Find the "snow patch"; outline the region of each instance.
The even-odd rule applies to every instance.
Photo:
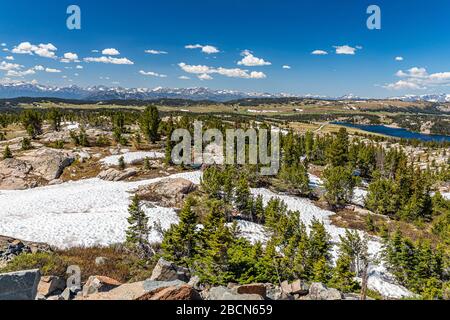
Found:
[[[164,154],[160,152],[147,152],[140,151],[136,152],[128,152],[118,155],[114,155],[103,158],[103,159],[99,161],[105,165],[118,165],[119,163],[119,157],[123,157],[126,164],[135,164],[142,161],[146,158],[153,159],[159,159],[164,158]]]

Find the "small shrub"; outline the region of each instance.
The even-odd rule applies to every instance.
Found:
[[[21,149],[24,150],[28,150],[32,149],[32,145],[30,139],[25,137],[22,140],[21,145]]]

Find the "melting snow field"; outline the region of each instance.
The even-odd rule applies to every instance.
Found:
[[[131,191],[139,186],[158,181],[165,178],[157,178],[149,180],[134,182],[110,182],[97,179],[91,179],[20,191],[0,191],[0,234],[30,241],[44,242],[60,248],[80,246],[107,245],[124,241],[128,214],[127,209],[130,201]],[[265,202],[269,201],[272,197],[277,197],[285,201],[290,210],[298,210],[301,214],[302,221],[308,226],[314,217],[323,222],[335,243],[339,241],[339,235],[343,235],[346,230],[332,225],[329,218],[334,213],[321,209],[308,199],[275,194],[266,189],[253,189],[252,194],[257,195],[262,195]],[[372,266],[370,270],[369,287],[388,297],[398,298],[412,295],[405,288],[395,285],[383,266]],[[159,222],[164,229],[179,221],[174,209],[148,205],[143,208],[150,218],[150,223]],[[254,223],[239,220],[238,224],[241,230],[241,234],[252,242],[259,241],[263,242],[267,241],[268,236],[263,227]],[[200,184],[201,172],[190,172],[169,176],[173,178],[181,177],[191,181],[196,184]],[[371,254],[375,256],[381,250],[379,241],[370,241],[369,248]],[[155,242],[161,241],[160,235],[153,231],[150,237],[150,241]],[[311,181],[315,185],[321,184],[318,178]],[[115,160],[106,160],[110,163]]]
[[[137,152],[129,152],[122,154],[110,156],[103,158],[100,162],[106,165],[118,165],[119,163],[119,158],[123,156],[125,164],[133,164],[137,162],[143,161],[145,158],[154,159],[159,159],[164,158],[164,154],[159,152],[152,152],[154,151],[148,152],[139,151]]]
[[[97,179],[91,179],[20,191],[0,191],[0,234],[30,241],[44,242],[60,248],[80,246],[106,245],[125,241],[125,231],[127,227],[127,210],[131,196],[130,191],[139,186],[155,182],[164,178],[154,179],[136,182],[110,182]],[[151,223],[159,221],[164,229],[179,220],[174,209],[155,206],[154,208],[145,207]],[[197,184],[199,183],[200,173],[195,172],[172,175],[173,178],[180,177],[185,178]],[[159,237],[156,232],[152,232],[150,241],[160,241]]]

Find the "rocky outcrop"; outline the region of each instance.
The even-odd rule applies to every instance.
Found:
[[[72,164],[75,159],[75,155],[72,153],[67,151],[48,148],[41,148],[39,149],[31,150],[22,155],[19,159],[24,161],[32,166],[33,170],[33,174],[39,176],[48,181],[54,180],[59,178],[63,172],[64,168]]]
[[[15,158],[0,160],[0,190],[21,190],[36,187],[45,183],[59,178],[63,172],[64,168],[72,164],[75,159],[75,155],[71,152],[43,147],[43,148],[30,150]]]
[[[185,282],[189,281],[190,275],[189,270],[186,268],[178,266],[162,258],[161,257],[153,270],[150,280],[155,281],[169,281],[180,280]]]
[[[308,295],[304,297],[308,300],[342,300],[344,297],[340,291],[336,289],[332,288],[328,288],[328,287],[321,283],[312,283],[309,289]]]
[[[83,287],[83,296],[88,296],[88,295],[97,293],[102,292],[106,292],[111,290],[123,284],[114,279],[104,276],[91,276]]]
[[[235,288],[231,289],[223,286],[213,287],[208,290],[202,291],[202,295],[205,300],[264,300],[263,296],[256,294],[239,294]]]
[[[297,295],[303,296],[301,295],[307,295],[309,291],[309,286],[304,281],[300,280],[296,280],[291,283],[290,284],[287,280],[281,283],[281,288],[284,294]]]
[[[16,239],[8,237],[0,236],[0,267],[13,259],[18,256],[25,253],[50,252],[51,250],[50,246],[46,244],[41,243],[29,242]]]
[[[136,195],[138,195],[140,199],[148,201],[156,202],[160,205],[166,207],[180,207],[183,201],[188,194],[194,191],[196,187],[191,181],[181,178],[177,178],[173,179],[169,178],[144,186],[139,187],[136,191]]]
[[[38,291],[38,296],[41,297],[48,297],[51,295],[57,294],[61,294],[64,290],[66,286],[66,284],[65,280],[59,277],[55,276],[45,276],[43,277],[42,277],[39,283],[37,291]]]
[[[41,277],[39,270],[29,270],[27,271],[22,271],[10,273],[0,274],[0,300],[34,300],[36,296],[37,292],[38,285]]]
[[[108,181],[121,181],[129,178],[136,175],[137,173],[136,169],[130,168],[126,169],[122,171],[112,168],[110,168],[99,173],[97,177],[103,180]]]
[[[138,299],[139,300],[202,300],[200,295],[195,289],[190,286],[185,284],[186,285],[169,287],[160,289],[150,293],[148,293]]]
[[[28,181],[27,177],[32,170],[32,166],[28,163],[22,160],[13,158],[0,161],[0,190],[21,190],[26,189],[33,185],[33,182]]]
[[[237,286],[235,291],[239,294],[255,294],[261,296],[261,297],[266,298],[266,294],[267,290],[265,285],[256,283],[254,284],[250,284]]]

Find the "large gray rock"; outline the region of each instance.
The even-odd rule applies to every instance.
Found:
[[[66,167],[71,165],[75,160],[75,155],[71,152],[49,148],[44,147],[39,149],[30,150],[20,157],[20,161],[21,160],[25,161],[31,165],[33,169],[33,174],[39,176],[48,181],[54,180],[59,178],[63,172]]]
[[[162,206],[169,207],[180,207],[185,197],[196,189],[196,187],[191,181],[181,178],[167,178],[151,184],[139,187],[135,193],[141,198],[139,199],[155,202]]]
[[[213,287],[208,290],[202,291],[202,295],[205,300],[247,300],[254,301],[260,300],[264,300],[264,298],[257,294],[240,294],[234,289],[230,289],[223,286]]]
[[[27,175],[31,172],[32,166],[28,163],[18,159],[13,158],[0,161],[0,190],[21,190],[29,188],[31,183],[27,180]]]
[[[108,181],[121,181],[136,175],[137,173],[136,169],[130,168],[126,169],[122,171],[112,168],[108,169],[100,172],[97,177],[103,180]]]
[[[15,272],[12,273],[0,274],[0,300],[34,300],[37,294],[37,290],[41,275],[38,269],[34,270],[31,270]]]
[[[162,288],[173,287],[178,287],[186,284],[186,282],[179,280],[167,281],[163,281],[145,280],[143,283],[143,287],[146,292],[151,292]]]
[[[185,282],[189,281],[190,273],[188,269],[183,267],[180,267],[162,258],[161,257],[153,270],[150,280],[157,281],[167,281],[180,280]]]
[[[329,288],[324,285],[325,284],[319,283],[312,283],[309,289],[309,293],[307,296],[308,299],[313,300],[342,300],[344,297],[342,293],[338,290],[333,288]]]
[[[66,281],[63,279],[59,277],[55,276],[45,276],[41,278],[41,279],[38,286],[38,293],[40,296],[47,297],[53,294],[63,292],[66,286]]]

